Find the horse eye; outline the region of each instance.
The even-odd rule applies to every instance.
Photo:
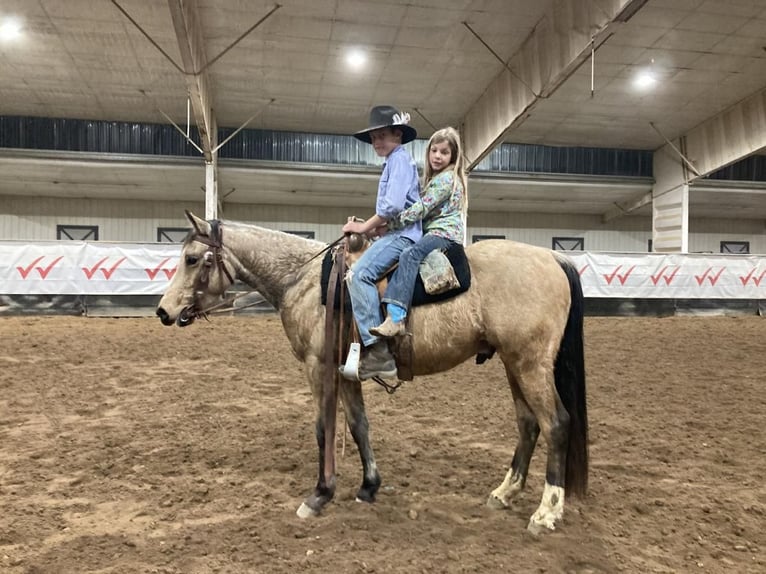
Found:
[[[187,266],[191,266],[195,265],[198,261],[200,259],[196,256],[192,255],[186,255],[185,262]]]

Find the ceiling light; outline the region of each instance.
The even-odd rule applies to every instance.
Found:
[[[367,57],[365,52],[359,49],[352,49],[347,52],[346,57],[346,62],[349,67],[354,70],[360,70],[365,64],[367,60]]]
[[[657,82],[657,78],[653,75],[651,71],[645,70],[641,70],[635,77],[633,81],[633,85],[638,89],[642,90],[646,90],[652,88]]]
[[[14,17],[5,17],[0,23],[0,40],[5,41],[13,40],[20,36],[22,27],[21,20]]]

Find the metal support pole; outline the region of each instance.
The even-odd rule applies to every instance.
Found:
[[[205,216],[207,220],[218,219],[218,194],[216,174],[217,170],[217,154],[213,154],[213,160],[205,162],[205,173],[206,177],[205,196]]]

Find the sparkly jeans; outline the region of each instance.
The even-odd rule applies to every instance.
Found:
[[[394,304],[402,308],[406,313],[409,309],[420,265],[427,255],[434,249],[445,249],[453,243],[451,240],[431,234],[426,234],[416,243],[412,244],[404,249],[399,256],[399,264],[392,277],[381,300],[388,304]]]

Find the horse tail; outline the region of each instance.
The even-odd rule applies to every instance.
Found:
[[[569,281],[571,300],[568,318],[557,356],[554,368],[555,386],[561,400],[570,417],[569,440],[567,455],[565,483],[566,493],[581,497],[587,493],[589,460],[588,449],[588,432],[583,337],[584,300],[579,272],[570,260],[559,257],[558,261]]]

